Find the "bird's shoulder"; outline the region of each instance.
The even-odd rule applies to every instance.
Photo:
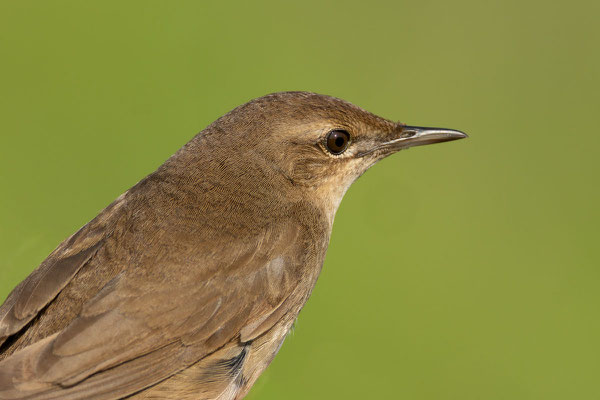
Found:
[[[59,245],[30,275],[14,288],[0,307],[0,345],[27,325],[53,300],[59,295],[85,265],[92,259],[97,256],[98,251],[103,248],[115,224],[121,213],[124,202],[123,195],[107,207],[95,218]]]

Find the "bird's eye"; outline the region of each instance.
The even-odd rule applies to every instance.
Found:
[[[332,154],[337,155],[342,154],[347,148],[350,141],[350,136],[347,131],[341,130],[334,130],[329,132],[326,138],[326,147]]]

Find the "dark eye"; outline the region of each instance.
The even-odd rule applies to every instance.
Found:
[[[329,151],[333,154],[338,155],[344,152],[347,148],[350,141],[350,136],[347,131],[341,130],[334,130],[329,132],[326,139],[326,146]]]

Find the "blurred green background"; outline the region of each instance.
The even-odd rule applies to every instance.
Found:
[[[600,3],[589,1],[456,1],[284,2],[124,1],[0,1],[0,298],[4,298],[51,250],[125,190],[152,171],[196,133],[233,107],[266,93],[284,90],[309,90],[344,98],[377,114],[414,125],[442,126],[467,131],[469,140],[403,151],[370,170],[350,189],[339,210],[325,266],[317,287],[278,356],[251,392],[250,399],[404,398],[408,399],[600,399],[600,322],[599,189]]]

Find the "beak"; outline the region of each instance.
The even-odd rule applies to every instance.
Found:
[[[456,130],[441,128],[422,127],[414,126],[400,125],[400,135],[384,144],[385,147],[390,147],[396,150],[412,147],[461,139],[468,137],[466,133]]]
[[[460,131],[451,129],[411,126],[399,124],[396,132],[392,134],[390,139],[379,144],[373,148],[358,154],[359,158],[377,151],[382,150],[385,156],[400,150],[412,147],[461,139],[468,137],[468,135]]]

